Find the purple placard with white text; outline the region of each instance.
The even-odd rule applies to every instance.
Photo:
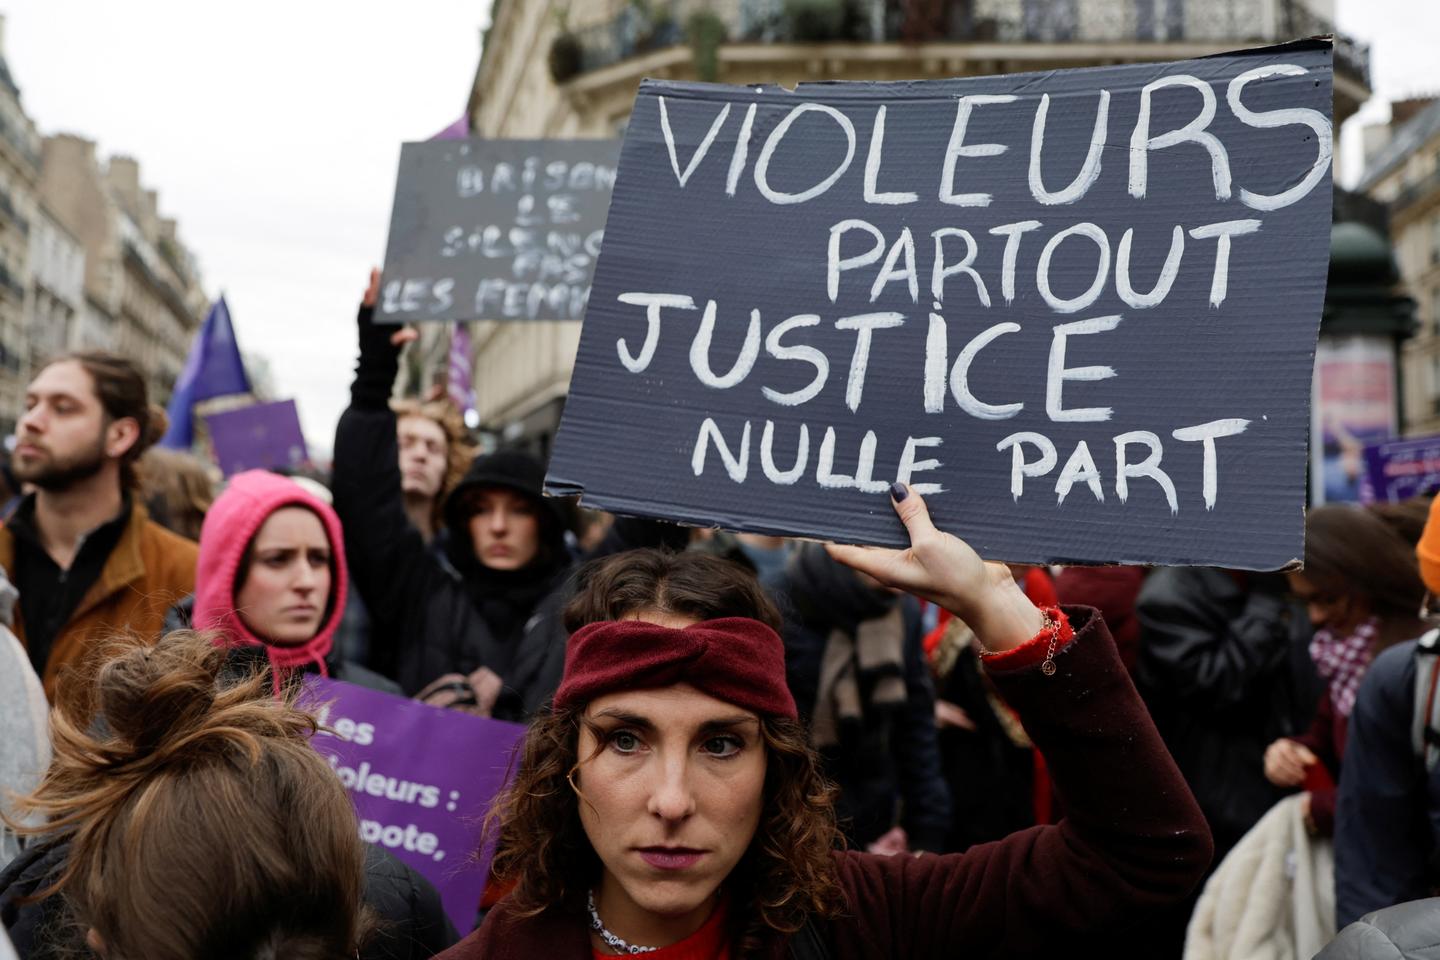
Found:
[[[1440,436],[1391,440],[1366,446],[1363,451],[1368,489],[1362,489],[1362,500],[1397,502],[1416,496],[1429,495],[1440,489]]]
[[[331,731],[316,737],[314,744],[338,773],[356,808],[362,839],[383,847],[427,878],[439,890],[446,912],[462,933],[472,929],[488,873],[489,851],[477,862],[473,856],[480,848],[483,820],[491,802],[507,778],[512,752],[526,730],[523,726],[424,705],[408,699],[320,677],[307,678],[307,702]]]

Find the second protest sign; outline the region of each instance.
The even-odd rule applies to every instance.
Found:
[[[402,148],[376,320],[386,323],[433,320],[579,320],[583,314],[614,180],[618,143],[604,140],[499,140],[465,139],[405,143]]]
[[[994,559],[1036,562],[1200,563],[1273,570],[1301,556],[1311,360],[1324,296],[1331,204],[1331,48],[1317,41],[1189,61],[931,82],[803,85],[796,90],[647,81],[635,101],[547,489],[614,511],[750,531],[896,545],[906,540],[885,493],[896,478],[927,496],[936,521]]]

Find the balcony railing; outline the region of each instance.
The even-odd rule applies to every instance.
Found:
[[[1440,192],[1440,168],[1401,190],[1390,204],[1390,210],[1398,212],[1423,199]]]
[[[0,262],[0,289],[7,291],[19,300],[23,301],[26,292],[24,287],[10,271],[9,267],[4,262]]]
[[[720,42],[764,43],[969,42],[1028,43],[1122,43],[1145,42],[1266,43],[1333,33],[1333,26],[1299,0],[1278,0],[1275,21],[1266,23],[1259,0],[936,0],[928,4],[873,0],[607,0],[610,17],[568,30],[552,53],[552,69],[560,81],[656,50],[684,43],[695,20],[703,15],[712,29],[724,30]],[[1369,51],[1367,45],[1336,36],[1336,65],[1369,86]]]
[[[9,142],[13,149],[17,151],[27,164],[38,170],[41,163],[41,155],[29,138],[21,131],[5,120],[4,116],[0,114],[0,137]]]
[[[17,210],[9,193],[0,188],[0,214],[3,214],[4,219],[12,223],[21,234],[28,236],[30,228],[30,224]]]

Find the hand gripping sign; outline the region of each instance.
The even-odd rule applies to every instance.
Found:
[[[795,90],[652,81],[641,85],[627,134],[547,489],[611,511],[766,533],[901,546],[906,537],[886,498],[897,478],[928,496],[934,519],[990,557],[1020,562],[1196,563],[1273,570],[1301,557],[1310,377],[1328,263],[1332,151],[1330,42],[1312,41],[1187,61],[944,81],[804,84]]]

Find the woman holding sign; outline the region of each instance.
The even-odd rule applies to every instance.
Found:
[[[991,676],[1046,758],[1068,815],[1057,825],[1034,828],[960,854],[888,857],[835,850],[836,829],[830,789],[821,777],[787,687],[776,613],[752,577],[714,558],[640,551],[613,558],[597,568],[566,612],[574,631],[552,711],[536,720],[526,738],[517,778],[497,809],[501,845],[494,870],[515,886],[476,933],[442,956],[455,960],[547,957],[553,960],[645,952],[660,960],[757,957],[850,958],[1054,954],[1087,930],[1106,930],[1187,895],[1210,862],[1211,839],[1199,809],[1161,742],[1100,618],[1088,608],[1035,608],[1003,565],[985,563],[963,542],[934,528],[921,498],[897,484],[892,495],[912,540],[907,551],[831,546],[834,557],[892,587],[927,598],[965,619],[982,642]]]

